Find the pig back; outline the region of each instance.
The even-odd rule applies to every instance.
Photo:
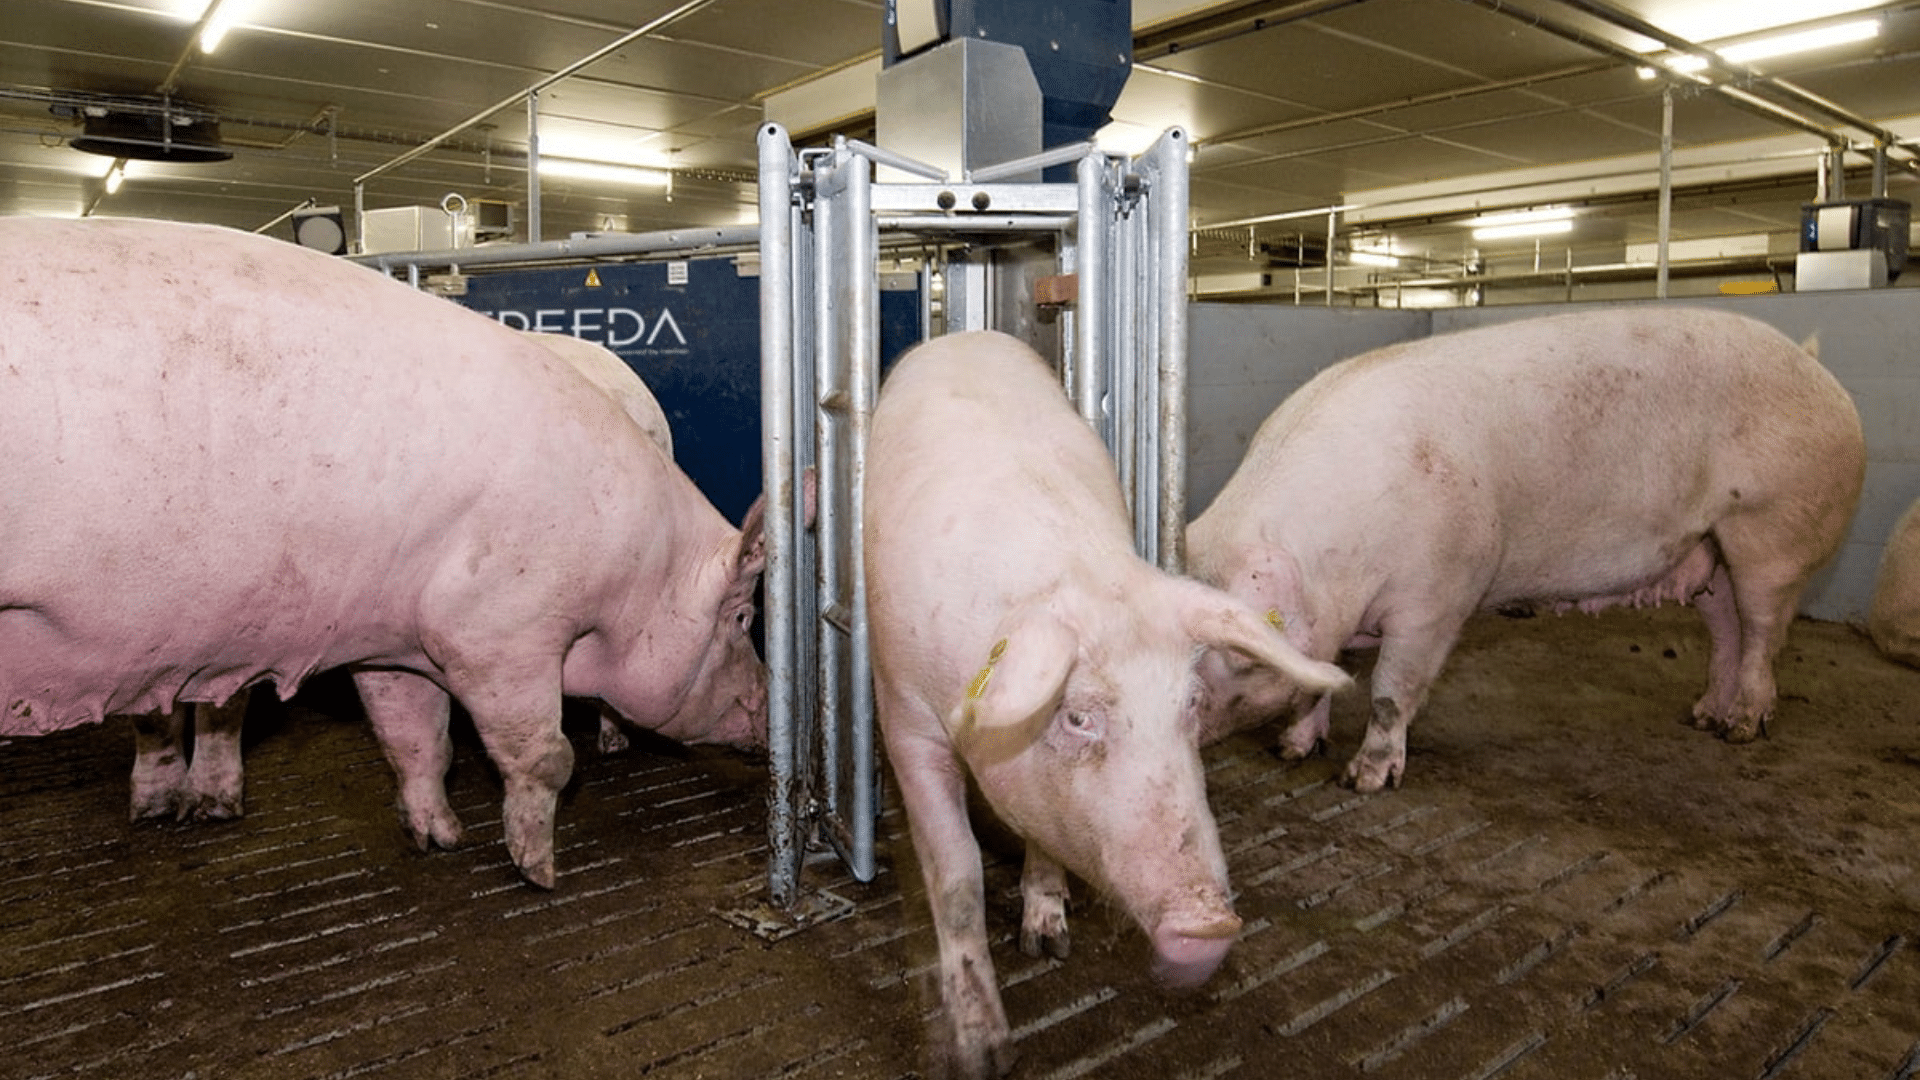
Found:
[[[1834,545],[1861,480],[1863,456],[1858,418],[1848,395],[1816,359],[1772,328],[1743,316],[1701,309],[1589,311],[1497,325],[1394,346],[1335,365],[1300,389],[1260,428],[1246,461],[1196,528],[1203,536],[1257,527],[1311,534],[1318,526],[1311,515],[1260,518],[1245,509],[1257,505],[1315,505],[1315,488],[1351,492],[1354,500],[1326,523],[1345,530],[1364,514],[1388,515],[1394,528],[1431,538],[1434,559],[1496,559],[1475,576],[1501,595],[1535,597],[1555,595],[1567,564],[1591,568],[1597,593],[1644,584],[1651,567],[1665,568],[1738,503],[1756,509],[1779,499],[1807,504],[1793,512],[1819,523],[1813,546]],[[1314,537],[1300,535],[1295,549],[1314,549]]]
[[[940,337],[911,351],[888,377],[873,414],[868,457],[868,505],[887,511],[873,515],[880,530],[911,530],[932,546],[948,532],[990,537],[990,543],[955,545],[1031,555],[1064,547],[1113,546],[1131,554],[1124,499],[1103,445],[1073,408],[1050,370],[1028,347],[1003,333],[975,332]]]
[[[218,700],[257,678],[274,678],[285,695],[311,671],[361,659],[423,666],[419,608],[434,581],[504,577],[568,610],[624,545],[636,493],[672,482],[659,453],[631,451],[645,439],[608,399],[551,354],[488,320],[355,265],[271,239],[215,228],[148,221],[0,221],[0,246],[14,255],[0,277],[0,412],[11,449],[0,464],[0,683],[7,731],[48,730],[112,713],[167,709],[175,697]]]

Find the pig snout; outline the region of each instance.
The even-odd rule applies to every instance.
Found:
[[[1152,930],[1151,939],[1154,951],[1153,976],[1160,983],[1173,988],[1191,988],[1204,983],[1222,963],[1241,930],[1242,922],[1231,910],[1223,906],[1217,910],[1165,918]]]
[[[712,741],[725,745],[751,750],[765,750],[768,745],[768,694],[763,668],[760,676],[734,698],[713,730]]]

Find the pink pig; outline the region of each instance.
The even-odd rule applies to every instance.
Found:
[[[901,790],[939,941],[941,991],[956,1070],[966,1077],[996,1076],[1013,1066],[1009,1030],[988,954],[980,852],[966,814],[967,776],[1027,844],[1022,946],[1066,953],[1066,869],[1108,895],[1146,931],[1160,977],[1174,985],[1203,982],[1220,963],[1241,926],[1230,905],[1225,865],[1207,802],[1197,742],[1204,689],[1195,665],[1209,649],[1265,666],[1319,692],[1347,682],[1339,669],[1302,658],[1256,611],[1216,590],[1164,573],[1134,555],[1129,518],[1111,461],[1041,360],[1017,340],[995,333],[964,333],[924,343],[901,361],[884,386],[872,419],[864,508],[864,536],[876,701],[886,747]]]
[[[610,398],[553,353],[496,323],[364,269],[290,244],[229,230],[144,221],[0,220],[0,245],[17,256],[0,276],[0,415],[16,436],[0,472],[0,734],[44,733],[118,713],[163,713],[180,701],[224,701],[251,683],[272,680],[285,697],[311,672],[344,665],[368,674],[413,712],[392,717],[400,730],[428,738],[435,695],[454,694],[468,710],[504,782],[506,844],[528,881],[553,885],[552,819],[573,758],[559,725],[562,694],[600,698],[632,722],[677,737],[747,742],[764,727],[765,677],[747,634],[762,561],[756,514],[735,531]],[[315,332],[316,297],[342,316]]]
[[[1328,368],[1287,399],[1259,429],[1240,468],[1188,532],[1191,571],[1281,619],[1288,637],[1310,656],[1331,658],[1348,643],[1379,645],[1368,733],[1345,775],[1361,791],[1398,783],[1404,771],[1407,729],[1470,613],[1523,601],[1593,612],[1617,604],[1694,603],[1705,617],[1712,644],[1708,688],[1692,709],[1693,724],[1744,743],[1763,730],[1776,702],[1772,667],[1809,576],[1838,550],[1864,480],[1864,446],[1859,419],[1847,392],[1809,353],[1763,323],[1725,312],[1662,308],[1568,314],[1484,328],[1380,349]],[[1289,688],[1271,685],[1221,697],[1209,733],[1261,722],[1300,703]],[[1327,735],[1328,704],[1323,698],[1290,725],[1280,747],[1288,757],[1308,754]]]
[[[226,820],[242,816],[244,771],[240,745],[248,697],[240,694],[222,705],[181,703],[165,715],[134,717],[136,753],[132,774],[131,819]],[[393,713],[406,693],[387,673],[363,672],[354,675],[377,734],[397,741],[382,746],[398,776],[401,820],[421,850],[458,844],[462,830],[445,796],[444,777],[451,763],[452,745],[446,734],[449,706],[418,686],[423,728]],[[663,411],[640,377],[614,353],[600,345],[565,334],[529,332],[524,335],[567,361],[575,370],[608,395],[649,438],[671,458],[673,436]],[[603,706],[598,740],[602,752],[617,752],[629,744],[614,715]],[[764,743],[764,732],[747,732],[744,745],[758,747]],[[430,738],[427,729],[436,727],[440,734]]]

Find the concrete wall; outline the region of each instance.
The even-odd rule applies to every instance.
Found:
[[[1208,505],[1238,465],[1260,424],[1287,395],[1328,365],[1373,348],[1428,335],[1431,321],[1426,312],[1391,310],[1200,303],[1189,307],[1188,511],[1195,516]]]
[[[1821,358],[1853,396],[1860,411],[1869,453],[1866,486],[1842,552],[1814,580],[1802,602],[1803,613],[1827,619],[1861,622],[1870,603],[1882,548],[1899,515],[1920,496],[1920,291],[1905,289],[1687,299],[1685,304],[1739,311],[1774,325],[1798,341],[1817,336]],[[1190,506],[1196,514],[1212,499],[1238,462],[1260,421],[1283,397],[1328,363],[1395,341],[1570,310],[1559,304],[1409,311],[1275,307],[1200,304],[1191,309]],[[1609,306],[1630,307],[1658,300]]]

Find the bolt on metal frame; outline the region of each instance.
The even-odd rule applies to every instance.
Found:
[[[1126,159],[1082,143],[950,178],[942,170],[860,142],[837,138],[831,147],[795,152],[785,128],[769,122],[759,132],[763,461],[767,488],[766,649],[769,672],[769,889],[772,906],[791,910],[801,899],[800,866],[816,837],[832,845],[856,880],[873,879],[875,825],[880,801],[861,533],[866,436],[879,380],[878,260],[882,234],[916,240],[1038,237],[1055,241],[1059,273],[1074,276],[1075,301],[1059,315],[1063,380],[1074,406],[1112,451],[1142,556],[1175,573],[1184,565],[1188,145],[1184,130],[1170,129],[1139,158]],[[946,277],[949,330],[995,327],[989,268],[955,262]],[[1006,179],[1074,163],[1074,183],[1013,182]],[[910,175],[906,182],[876,182],[876,163]],[[810,476],[817,509],[811,530],[804,514]]]

